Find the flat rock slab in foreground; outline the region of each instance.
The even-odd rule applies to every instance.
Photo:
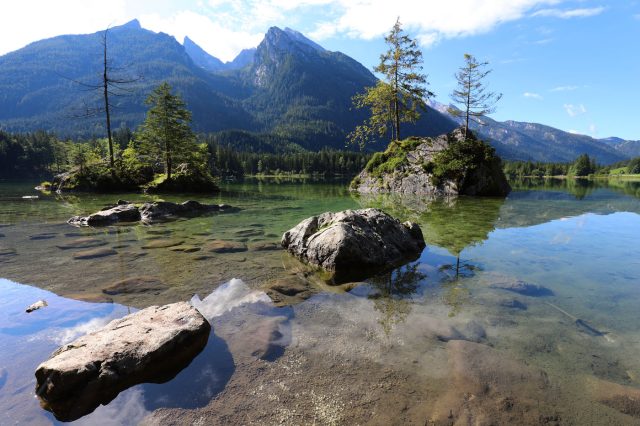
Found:
[[[139,207],[134,204],[119,200],[117,205],[108,207],[100,211],[87,216],[75,216],[68,220],[68,223],[75,226],[103,226],[121,222],[133,222],[140,221],[149,222],[163,220],[178,216],[195,216],[211,212],[220,212],[238,210],[224,204],[216,205],[212,205],[202,204],[196,201],[190,200],[182,203],[175,203],[162,201],[143,204]]]
[[[409,222],[402,223],[378,209],[363,209],[359,210],[348,210],[336,213],[326,213],[306,219],[283,235],[282,246],[299,259],[334,273],[333,282],[338,283],[349,280],[365,278],[383,270],[391,269],[418,258],[425,246],[421,229],[417,224]]]
[[[171,379],[186,366],[206,345],[211,328],[207,320],[192,306],[185,301],[159,307],[153,306],[113,321],[100,330],[82,337],[56,350],[47,361],[40,364],[35,373],[37,381],[36,390],[44,408],[53,412],[58,420],[71,421],[91,412],[99,405],[108,403],[128,387],[144,382],[161,383]]]

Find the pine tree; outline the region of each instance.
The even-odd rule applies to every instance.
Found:
[[[385,37],[385,41],[388,46],[388,50],[380,56],[380,64],[374,68],[375,72],[382,74],[384,81],[379,81],[376,86],[367,88],[364,93],[354,96],[353,101],[356,108],[370,108],[372,116],[359,126],[349,135],[350,142],[358,142],[361,146],[373,137],[379,137],[387,134],[391,129],[391,140],[399,140],[401,136],[401,123],[407,122],[414,123],[420,118],[420,110],[426,110],[426,100],[434,95],[426,89],[427,82],[426,77],[422,72],[422,52],[418,49],[416,41],[405,34],[398,18],[389,35]]]
[[[151,106],[147,113],[137,138],[141,145],[142,151],[153,158],[163,160],[167,180],[171,179],[174,164],[182,162],[191,163],[197,154],[197,146],[195,142],[195,136],[190,127],[191,114],[181,97],[171,93],[171,86],[165,81],[153,91],[146,100],[146,104]]]
[[[451,97],[454,103],[462,106],[462,109],[450,108],[449,113],[458,117],[463,116],[465,119],[465,138],[466,138],[470,120],[481,124],[476,118],[489,114],[495,111],[495,104],[502,98],[502,94],[488,91],[483,81],[492,70],[486,68],[489,62],[478,62],[474,56],[469,54],[464,55],[465,64],[455,75],[458,85],[457,89],[452,92]]]

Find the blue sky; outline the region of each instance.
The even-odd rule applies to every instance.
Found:
[[[3,2],[3,24],[0,28],[0,54],[17,49],[32,41],[61,34],[90,32],[138,18],[145,28],[173,34],[180,42],[186,34],[212,54],[223,60],[231,60],[240,49],[257,45],[268,28],[273,25],[297,29],[328,49],[342,51],[370,68],[375,65],[384,48],[383,37],[399,16],[409,34],[420,40],[431,90],[436,93],[438,102],[447,103],[454,84],[453,74],[460,65],[465,51],[491,63],[493,71],[489,79],[490,87],[505,94],[492,118],[499,120],[531,121],[596,137],[618,136],[627,139],[640,139],[640,119],[636,102],[640,97],[640,57],[637,46],[640,40],[640,1],[550,0],[347,0],[203,0],[178,1],[166,0],[110,1],[84,0],[20,0]]]

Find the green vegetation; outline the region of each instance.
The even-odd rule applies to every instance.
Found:
[[[381,55],[379,64],[373,69],[383,76],[383,80],[377,82],[375,86],[366,87],[364,92],[358,94],[353,97],[353,104],[356,109],[369,108],[370,116],[362,124],[357,126],[348,136],[349,142],[363,146],[387,134],[391,129],[391,140],[401,140],[401,123],[416,123],[420,117],[420,110],[426,110],[426,100],[434,94],[425,89],[427,83],[426,76],[421,73],[422,67],[422,52],[418,49],[416,41],[405,34],[398,18],[389,35],[384,38],[389,50]]]
[[[509,161],[504,162],[504,171],[507,176],[512,179],[527,177],[562,177],[566,176],[570,177],[611,176],[630,176],[640,174],[640,157],[638,157],[606,166],[598,165],[595,160],[587,154],[582,154],[576,158],[573,162],[557,163],[535,162]]]
[[[411,137],[402,141],[392,141],[384,152],[375,152],[365,167],[365,170],[374,177],[380,177],[386,173],[390,173],[398,169],[407,162],[407,153],[413,150],[423,142],[420,138]]]

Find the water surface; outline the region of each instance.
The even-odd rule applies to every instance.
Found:
[[[134,309],[201,296],[205,305],[196,303],[214,325],[209,345],[183,373],[167,384],[135,386],[78,422],[123,424],[164,422],[228,424],[352,424],[356,423],[391,424],[640,424],[640,285],[640,183],[631,181],[517,181],[508,199],[464,198],[447,200],[386,196],[352,196],[343,183],[253,181],[226,184],[216,197],[165,197],[172,201],[195,200],[236,205],[241,211],[145,226],[132,225],[80,230],[64,223],[72,215],[89,213],[120,199],[139,201],[158,198],[134,194],[21,197],[37,195],[28,184],[0,184],[0,273],[0,312],[0,411],[5,417],[0,423],[54,423],[56,419],[39,407],[33,395],[33,371],[58,345]],[[259,251],[263,243],[277,243],[282,233],[309,215],[358,207],[379,207],[403,220],[418,221],[429,244],[417,261],[352,286],[333,288],[325,286],[282,250]],[[279,307],[264,292],[270,283],[302,277],[317,285],[310,299]],[[133,293],[105,294],[104,289],[125,278],[151,276],[161,284]],[[96,247],[116,251],[109,256],[78,260],[78,238],[91,238]],[[205,249],[212,240],[242,241],[249,249],[239,253],[212,253]],[[527,296],[504,288],[518,282],[541,286],[547,291]],[[23,313],[26,306],[44,297],[50,306],[30,314]]]

